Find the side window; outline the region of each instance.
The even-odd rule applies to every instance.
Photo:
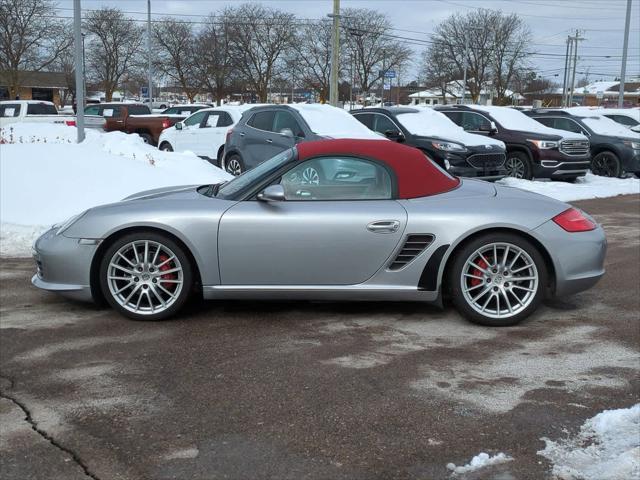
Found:
[[[246,124],[259,130],[272,131],[274,116],[275,112],[271,111],[262,111],[254,114]]]
[[[41,103],[30,103],[27,107],[27,115],[54,115],[58,114],[56,107],[54,105]]]
[[[189,117],[185,120],[184,121],[184,125],[186,126],[190,126],[199,125],[202,121],[207,113],[208,112],[197,112]]]
[[[488,123],[487,119],[481,115],[471,112],[462,112],[462,126],[464,130],[475,131],[480,131],[481,125]]]
[[[384,134],[388,131],[398,131],[398,128],[387,116],[379,114],[374,115],[375,121],[375,126],[374,131]]]
[[[284,111],[276,111],[275,114],[274,126],[273,131],[279,133],[284,129],[290,129],[296,137],[304,137],[304,133],[301,128],[299,124],[291,113]]]
[[[628,126],[635,126],[639,123],[632,118],[626,116],[620,115],[605,115],[606,117],[611,119],[617,122],[618,123]]]
[[[21,105],[19,104],[3,104],[5,105],[0,105],[0,117],[18,117],[20,113],[20,109]]]
[[[233,121],[230,115],[226,112],[220,112],[219,116],[218,125],[220,127],[224,127],[233,125]]]
[[[555,118],[555,128],[572,132],[577,133],[581,133],[584,131],[579,124],[574,121],[570,119],[564,118]]]
[[[214,127],[218,127],[220,122],[220,115],[216,112],[209,112],[206,121],[204,125],[202,125],[202,128]]]
[[[555,119],[551,118],[539,117],[535,117],[534,119],[544,125],[551,128],[557,128],[555,125]]]
[[[371,114],[366,114],[362,113],[364,114],[355,114],[354,117],[364,125],[371,130],[375,129],[374,128],[373,121],[373,115]]]
[[[280,182],[284,189],[286,200],[297,201],[326,200],[372,200],[391,199],[393,190],[391,176],[385,167],[377,163],[362,159],[350,157],[321,157],[302,162],[283,175]]]
[[[84,109],[84,113],[87,115],[100,115],[100,107],[96,105],[91,105],[93,106],[89,106]]]

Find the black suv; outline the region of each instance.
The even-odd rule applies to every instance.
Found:
[[[549,128],[542,125],[518,110],[507,107],[468,105],[447,105],[434,108],[448,116],[453,122],[470,132],[486,135],[502,141],[506,144],[507,154],[506,168],[509,175],[518,178],[531,179],[535,177],[567,180],[571,181],[586,174],[590,166],[589,140],[583,135]]]
[[[427,154],[436,163],[455,176],[476,177],[488,180],[496,180],[506,176],[504,143],[493,139],[468,133],[453,123],[444,115],[429,108],[385,107],[387,108],[368,108],[351,112],[353,116],[370,129],[391,139],[418,148]]]
[[[627,171],[640,176],[640,135],[630,130],[608,118],[604,118],[600,115],[586,116],[572,114],[563,110],[543,109],[537,109],[527,112],[527,115],[544,125],[553,128],[583,134],[589,138],[592,157],[591,169],[594,174],[612,177],[623,177]]]

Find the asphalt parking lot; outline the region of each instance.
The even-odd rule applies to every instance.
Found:
[[[126,320],[111,311],[69,301],[30,287],[33,266],[29,259],[2,259],[0,274],[0,476],[4,479],[368,479],[449,479],[446,463],[465,464],[476,454],[505,452],[515,460],[458,479],[549,479],[550,464],[535,452],[545,447],[541,437],[556,439],[575,431],[588,418],[605,409],[629,407],[640,399],[640,276],[640,195],[574,202],[604,224],[609,242],[606,277],[591,291],[545,304],[535,315],[516,328],[494,329],[469,324],[449,307],[443,311],[417,304],[337,303],[195,302],[181,318],[163,323],[139,323]]]

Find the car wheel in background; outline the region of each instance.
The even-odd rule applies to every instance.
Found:
[[[502,233],[490,233],[478,237],[467,244],[457,253],[448,276],[450,293],[454,304],[461,314],[476,323],[489,326],[508,326],[516,324],[532,313],[542,301],[547,283],[547,274],[545,262],[541,254],[533,244],[516,234]]]
[[[160,109],[165,109],[168,107],[164,104],[162,104],[161,106],[160,104]]]
[[[592,159],[591,168],[592,172],[596,175],[611,177],[620,177],[624,174],[619,158],[613,152],[606,151],[598,154]]]
[[[120,237],[104,253],[100,266],[100,286],[107,301],[118,312],[132,319],[149,321],[166,319],[176,313],[188,299],[193,286],[193,272],[188,256],[181,246],[167,236],[153,232],[137,232]]]
[[[222,168],[228,173],[233,174],[231,175],[237,176],[244,172],[245,168],[242,160],[240,156],[235,154],[233,154],[224,160]]]
[[[505,164],[507,175],[514,178],[525,179],[529,180],[533,178],[531,162],[525,152],[508,152]]]
[[[169,152],[173,152],[174,151],[173,148],[170,143],[166,142],[164,142],[160,145],[159,149],[163,151]]]
[[[139,133],[138,135],[142,138],[145,143],[148,144],[153,145],[153,139],[150,134],[144,133]]]

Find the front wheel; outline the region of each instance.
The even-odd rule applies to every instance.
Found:
[[[242,174],[245,170],[243,162],[239,155],[233,154],[226,159],[223,163],[222,168],[228,173],[235,176]]]
[[[514,178],[531,180],[533,177],[532,166],[529,158],[526,153],[516,151],[516,152],[507,152],[507,158],[505,163],[505,167],[507,171],[507,175]]]
[[[160,145],[159,149],[162,151],[171,152],[175,151],[174,150],[170,143],[166,142],[164,142]]]
[[[104,296],[109,304],[120,313],[135,320],[163,320],[175,314],[187,301],[193,286],[193,273],[189,259],[181,246],[167,236],[153,232],[139,232],[126,235],[115,241],[105,252],[100,265],[100,285]]]
[[[611,177],[617,178],[623,176],[623,169],[619,158],[614,153],[606,151],[607,152],[602,152],[596,155],[592,160],[591,170],[595,175]]]
[[[503,233],[482,235],[464,246],[455,259],[449,275],[449,287],[453,303],[461,314],[473,322],[489,326],[508,326],[517,324],[532,313],[542,301],[547,283],[547,274],[545,262],[537,248],[525,239],[515,234]]]

